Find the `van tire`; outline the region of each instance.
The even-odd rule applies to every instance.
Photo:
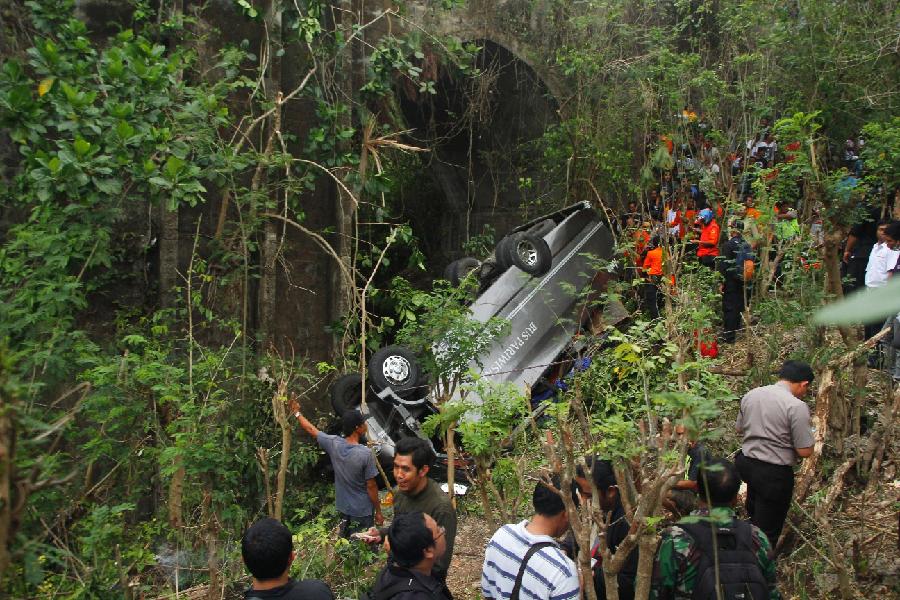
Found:
[[[446,280],[450,282],[453,287],[458,287],[463,280],[472,272],[478,269],[482,263],[478,260],[471,257],[467,257],[454,261],[447,266],[444,273]]]
[[[512,248],[513,240],[517,234],[511,234],[501,239],[495,248],[495,261],[501,270],[505,270],[514,264],[512,260],[511,250]]]
[[[390,387],[398,396],[405,397],[413,393],[417,388],[422,372],[415,354],[409,349],[402,346],[392,345],[381,349],[374,353],[369,362],[368,367],[369,379],[377,389],[381,390]]]
[[[552,264],[552,255],[549,247],[543,239],[528,233],[519,233],[514,236],[508,247],[512,264],[529,274],[533,276],[539,276],[548,272]]]
[[[345,412],[357,409],[361,403],[361,389],[362,379],[359,373],[350,373],[337,378],[333,384],[331,390],[331,404],[334,411],[338,417],[342,417]]]

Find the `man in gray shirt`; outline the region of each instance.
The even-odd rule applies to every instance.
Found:
[[[778,383],[752,389],[742,398],[740,410],[736,422],[736,429],[743,437],[742,449],[736,457],[735,463],[748,488],[746,507],[752,523],[764,531],[774,549],[782,529],[791,501],[794,483],[793,466],[801,459],[811,456],[813,443],[809,408],[801,399],[807,394],[814,376],[810,365],[799,361],[786,361],[780,370]]]
[[[329,455],[335,473],[335,485],[336,507],[341,519],[340,533],[344,537],[359,531],[364,531],[372,526],[373,522],[380,525],[384,524],[380,503],[376,478],[378,474],[374,456],[370,449],[360,443],[367,430],[364,416],[357,410],[347,411],[342,417],[342,437],[321,432],[301,414],[297,400],[292,398],[290,409],[299,422],[302,429],[315,438],[320,447]]]

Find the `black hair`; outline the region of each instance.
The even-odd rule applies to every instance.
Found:
[[[886,228],[885,235],[891,238],[896,241],[900,241],[900,221],[892,221]]]
[[[395,563],[400,567],[411,568],[423,560],[425,550],[435,544],[433,532],[427,527],[423,512],[419,511],[408,512],[395,516],[387,534],[390,544],[391,554]]]
[[[699,499],[713,506],[727,506],[733,501],[738,492],[741,481],[736,468],[732,462],[724,459],[711,459],[700,465],[697,477],[697,488]]]
[[[812,382],[814,378],[814,374],[812,369],[809,364],[801,361],[788,360],[783,365],[779,373],[779,378],[793,383]]]
[[[549,487],[544,482],[539,481],[535,487],[532,498],[533,506],[535,513],[542,516],[551,517],[557,516],[566,510],[561,495]],[[573,481],[569,490],[576,505],[579,504],[577,492],[577,484]],[[558,475],[551,476],[551,484],[558,490],[562,488],[561,481]]]
[[[291,534],[287,527],[278,520],[271,518],[264,518],[254,523],[245,531],[241,543],[242,558],[247,568],[255,579],[262,581],[275,579],[281,576],[289,566],[292,549],[292,539]]]
[[[421,469],[426,466],[430,467],[435,459],[435,454],[427,441],[417,437],[406,437],[399,440],[395,446],[395,455],[411,456],[413,463],[417,470]]]
[[[590,471],[594,484],[600,492],[606,492],[609,487],[617,485],[614,469],[610,460],[603,460],[595,456],[585,456],[584,459],[587,466]],[[576,470],[579,477],[587,478],[580,464]]]
[[[359,427],[365,423],[365,416],[356,410],[348,410],[342,414],[341,425],[342,435],[346,437],[350,435]]]

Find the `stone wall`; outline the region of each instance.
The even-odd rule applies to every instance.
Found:
[[[444,11],[433,2],[410,2],[405,17],[383,16],[383,11],[394,4],[378,0],[353,0],[361,22],[375,21],[362,35],[366,48],[384,35],[420,27],[439,35],[454,35],[463,40],[478,42],[483,48],[481,61],[499,66],[482,115],[471,125],[442,138],[455,125],[447,110],[466,111],[462,83],[443,73],[438,98],[399,98],[416,143],[427,145],[433,151],[422,157],[422,167],[433,183],[425,194],[421,189],[404,190],[407,216],[428,253],[432,274],[439,274],[446,262],[460,255],[461,242],[490,224],[500,237],[527,217],[522,204],[539,193],[549,200],[553,191],[542,187],[540,172],[518,167],[511,151],[522,142],[538,138],[547,126],[557,120],[553,89],[560,84],[544,76],[543,65],[528,48],[532,36],[540,36],[546,21],[541,2],[514,0],[469,2],[464,10]],[[272,337],[283,351],[314,361],[333,360],[334,340],[324,329],[333,319],[337,299],[333,284],[335,266],[332,259],[297,230],[286,228],[283,259],[278,268],[276,314]],[[262,23],[245,18],[230,0],[214,0],[202,3],[185,0],[186,12],[203,6],[198,27],[217,34],[206,37],[208,46],[200,49],[201,60],[212,60],[218,47],[247,40],[251,49],[259,48]],[[212,239],[222,200],[213,194],[205,205],[179,212],[179,262],[186,269],[196,230],[197,219],[201,219],[201,249]],[[128,22],[129,15],[121,2],[110,0],[79,0],[78,9],[98,39],[116,31],[116,22]],[[333,184],[324,178],[316,190],[303,199],[307,228],[320,231],[333,226],[337,200]],[[283,130],[303,140],[315,117],[314,107],[304,100],[294,100],[285,106]],[[307,72],[309,63],[305,48],[288,48],[282,59],[282,88],[292,90]],[[217,300],[225,310],[239,311],[238,291],[225,289]],[[158,230],[159,212],[151,210],[150,237]],[[535,185],[523,192],[518,183],[520,178],[531,178]],[[357,66],[366,58],[361,50],[352,56]],[[148,206],[143,206],[138,220],[147,218]],[[232,207],[227,217],[238,218]]]

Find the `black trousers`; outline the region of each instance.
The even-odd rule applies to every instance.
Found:
[[[340,518],[339,533],[342,538],[349,538],[351,534],[363,531],[366,531],[374,525],[374,516],[370,515],[365,517],[355,517],[343,513],[339,513]]]
[[[716,257],[707,255],[705,256],[700,256],[699,259],[700,264],[707,267],[711,269],[715,269],[716,265]]]
[[[735,458],[735,464],[743,481],[747,483],[748,489],[745,505],[751,521],[765,533],[774,549],[782,530],[791,502],[794,484],[794,475],[792,466],[772,464],[745,456],[740,451]]]
[[[731,278],[727,278],[724,284],[724,289],[722,297],[723,317],[723,340],[729,343],[733,343],[736,337],[736,333],[741,329],[741,314],[744,310],[745,306],[744,291],[742,283]]]
[[[649,281],[643,284],[642,289],[642,310],[648,318],[653,319],[659,318],[663,298],[660,296],[659,289],[660,276],[650,276]]]

